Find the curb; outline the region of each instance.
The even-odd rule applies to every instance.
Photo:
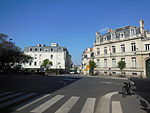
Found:
[[[110,113],[110,109],[111,97],[114,95],[118,94],[118,92],[110,92],[112,93],[108,93],[101,97],[100,101],[99,102],[95,113]]]

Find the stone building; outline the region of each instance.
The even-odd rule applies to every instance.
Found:
[[[61,70],[67,73],[68,73],[70,69],[72,64],[71,57],[71,56],[68,51],[65,47],[61,47],[56,43],[51,43],[51,46],[45,46],[45,44],[38,44],[38,46],[33,46],[27,47],[24,49],[24,53],[31,56],[32,58],[33,56],[33,61],[28,63],[23,66],[23,68],[37,69],[41,69],[40,68],[42,64],[45,59],[49,59],[52,63],[52,65],[48,67],[51,69],[54,69]]]
[[[89,61],[94,59],[94,57],[93,48],[88,48],[83,52],[82,57],[82,74],[88,75],[89,73]]]
[[[150,32],[144,29],[144,21],[142,20],[140,20],[139,25],[138,27],[134,26],[127,26],[119,28],[115,30],[110,29],[109,28],[108,33],[102,35],[98,32],[96,32],[96,38],[93,49],[94,53],[94,61],[96,62],[97,66],[97,68],[95,68],[95,72],[99,72],[104,75],[109,74],[116,75],[121,73],[117,67],[119,61],[121,61],[121,60],[126,62],[126,67],[124,70],[124,74],[127,76],[133,76],[144,77],[149,76],[150,78]]]

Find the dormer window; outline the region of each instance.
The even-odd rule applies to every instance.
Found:
[[[107,36],[105,36],[104,39],[104,41],[107,41]]]
[[[124,33],[120,33],[120,38],[123,38],[124,37]]]
[[[116,37],[114,32],[112,35],[111,33],[111,39],[115,39]]]
[[[135,29],[130,29],[130,34],[131,36],[135,34]]]
[[[32,51],[32,48],[30,48],[29,51]]]
[[[100,42],[100,38],[98,36],[97,38],[97,42]]]

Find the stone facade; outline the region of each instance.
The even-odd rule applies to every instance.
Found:
[[[145,64],[147,63],[145,62],[150,63],[150,32],[146,31],[144,28],[144,21],[140,19],[140,23],[139,27],[133,26],[127,26],[114,30],[109,29],[108,33],[102,35],[98,32],[96,32],[96,40],[95,40],[93,49],[94,55],[94,61],[96,62],[97,66],[97,68],[95,68],[95,72],[98,72],[103,75],[110,75],[108,74],[116,75],[120,74],[120,70],[117,68],[118,62],[122,60],[126,62],[126,67],[124,70],[125,75],[128,76],[135,76],[139,77],[139,76],[143,77],[150,76],[149,68],[150,64]]]
[[[58,44],[54,43],[52,43],[51,46],[45,46],[45,44],[38,44],[38,46],[33,46],[27,47],[24,49],[24,53],[31,56],[32,58],[33,56],[33,61],[28,63],[23,66],[23,68],[40,69],[41,65],[43,62],[43,60],[48,59],[52,62],[52,66],[51,64],[50,69],[55,69],[64,70],[65,72],[69,72],[70,69],[72,64],[71,57],[71,56],[66,48],[58,46]]]
[[[92,61],[94,57],[93,48],[88,48],[83,52],[82,57],[82,74],[87,75],[89,75],[89,62],[91,59]]]

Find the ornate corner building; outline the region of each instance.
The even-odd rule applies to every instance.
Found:
[[[94,61],[96,62],[97,66],[95,69],[95,72],[97,72],[103,75],[109,75],[109,74],[113,75],[117,75],[122,74],[117,66],[119,61],[121,61],[121,60],[126,62],[126,68],[122,70],[124,70],[124,74],[127,76],[146,77],[150,77],[150,32],[144,29],[144,21],[140,19],[139,24],[140,24],[139,27],[133,26],[127,26],[119,28],[115,30],[109,29],[107,33],[102,35],[98,32],[96,32],[96,39],[94,43],[93,51],[94,53]]]

